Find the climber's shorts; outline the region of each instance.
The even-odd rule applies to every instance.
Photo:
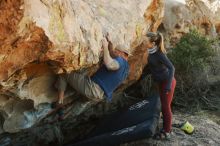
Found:
[[[67,86],[68,85],[69,85],[76,90],[76,91],[90,99],[95,101],[99,101],[103,99],[104,99],[104,92],[98,84],[97,84],[93,81],[87,76],[77,72],[70,72],[72,73],[63,74],[59,75],[58,79],[55,85],[58,90],[61,91],[65,91]]]

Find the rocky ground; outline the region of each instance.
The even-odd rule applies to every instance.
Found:
[[[121,145],[122,146],[144,146],[148,145],[157,146],[219,146],[220,144],[220,126],[219,124],[220,120],[220,116],[218,111],[218,115],[216,115],[204,112],[201,112],[194,115],[176,112],[175,114],[174,112],[173,122],[176,123],[180,123],[184,121],[185,120],[189,121],[195,128],[195,132],[191,135],[186,134],[181,130],[177,128],[173,128],[172,137],[170,141],[164,140],[160,140],[146,139],[139,141]]]

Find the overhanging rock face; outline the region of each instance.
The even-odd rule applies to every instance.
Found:
[[[145,50],[139,46],[141,43],[141,36],[147,31],[151,30],[155,31],[160,24],[164,13],[164,5],[163,0],[120,0],[103,1],[97,0],[70,0],[66,1],[56,0],[11,0],[9,1],[0,1],[0,95],[0,100],[2,101],[0,107],[4,123],[9,119],[13,121],[13,116],[23,114],[23,111],[36,107],[40,104],[53,101],[56,97],[56,93],[52,86],[58,73],[69,72],[73,70],[77,70],[90,67],[89,71],[94,73],[102,59],[101,46],[101,41],[108,33],[114,46],[118,44],[124,44],[130,48],[133,53],[129,60],[131,67],[131,71],[128,79],[124,84],[128,84],[138,79],[146,62],[147,55]],[[20,129],[12,130],[5,128],[4,131],[14,132]],[[22,110],[14,111],[13,105],[17,105],[16,108]],[[22,108],[24,106],[27,108]]]

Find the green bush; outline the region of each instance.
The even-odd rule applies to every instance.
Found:
[[[173,48],[171,54],[170,52],[170,56],[175,65],[177,69],[178,72],[179,70],[181,74],[190,73],[191,73],[191,71],[196,69],[201,70],[202,70],[208,65],[210,61],[210,56],[211,58],[214,54],[214,49],[213,51],[212,46],[215,40],[209,39],[207,37],[200,34],[195,30],[191,30],[191,31],[183,36],[177,44],[175,48]]]
[[[171,49],[170,53],[168,54],[174,65],[176,69],[175,74],[177,80],[176,95],[176,99],[173,101],[178,105],[186,106],[190,105],[194,107],[198,107],[201,104],[207,103],[208,102],[203,102],[201,101],[208,99],[203,95],[206,95],[209,90],[206,89],[208,89],[207,78],[208,73],[207,72],[209,65],[210,67],[212,57],[215,55],[215,51],[213,45],[215,44],[215,40],[202,35],[197,31],[195,30],[191,30],[190,32],[184,35],[176,45],[176,47]],[[206,98],[207,99],[200,99],[202,98]]]

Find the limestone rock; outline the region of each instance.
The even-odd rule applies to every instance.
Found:
[[[56,98],[56,92],[53,86],[57,74],[60,73],[87,68],[91,74],[99,67],[99,63],[102,59],[101,46],[101,40],[105,38],[108,33],[114,46],[118,44],[124,44],[130,48],[133,54],[129,60],[131,67],[131,71],[128,79],[124,84],[128,85],[138,79],[146,62],[146,50],[140,47],[141,37],[147,31],[151,30],[156,31],[161,22],[164,12],[164,5],[163,0],[137,0],[133,1],[129,0],[113,0],[109,1],[99,0],[70,0],[66,1],[56,0],[2,0],[0,3],[0,92],[3,102],[1,103],[0,110],[5,112],[4,126],[5,130],[10,132],[8,123],[16,122],[16,118],[21,118],[24,111],[30,108],[36,108],[40,103],[51,102]],[[14,110],[14,105],[21,105],[26,101],[30,101],[29,105],[24,108],[19,109],[18,111]]]
[[[215,37],[217,36],[215,35],[220,35],[220,27],[219,29],[220,19],[219,15],[220,13],[220,1],[218,0],[166,0],[165,3],[165,13],[163,21],[161,25],[160,26],[159,30],[165,33],[166,39],[166,45],[167,47],[171,47],[180,39],[182,35],[188,32],[190,28],[197,28],[201,33]]]

